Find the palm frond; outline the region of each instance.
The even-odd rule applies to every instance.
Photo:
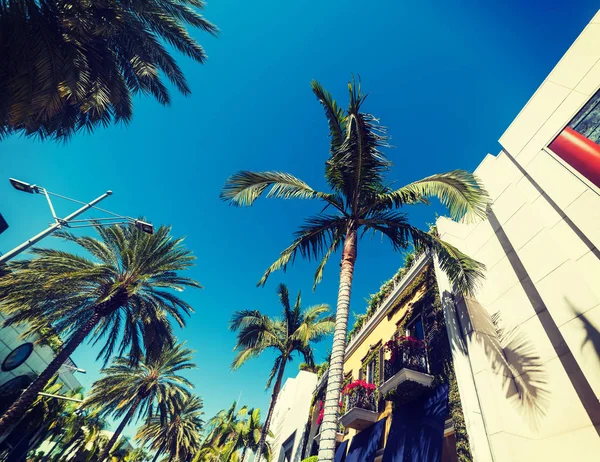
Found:
[[[281,252],[280,256],[265,272],[258,285],[263,287],[272,272],[281,269],[286,270],[287,264],[295,259],[297,252],[306,259],[318,258],[327,251],[324,249],[329,249],[336,238],[338,239],[345,234],[346,220],[340,217],[329,215],[319,215],[308,219],[298,232],[296,232],[296,238],[290,246]]]
[[[335,195],[323,193],[313,189],[301,180],[289,174],[280,172],[262,172],[240,171],[235,174],[228,179],[223,188],[220,196],[222,200],[227,201],[231,204],[237,206],[250,206],[267,188],[272,187],[265,197],[269,198],[296,199],[321,199],[339,210],[343,210],[343,205]]]
[[[379,196],[377,200],[377,204],[383,204],[388,207],[397,207],[425,200],[429,197],[437,197],[448,209],[452,218],[456,220],[464,219],[468,222],[478,219],[484,219],[489,201],[488,194],[474,175],[468,172],[460,170],[455,170],[447,173],[433,175],[421,180],[414,182],[396,190]]]
[[[313,92],[323,107],[329,124],[330,133],[331,151],[333,152],[339,148],[343,142],[345,137],[345,133],[346,117],[344,111],[337,104],[328,91],[324,89],[320,83],[315,80],[312,80],[311,85]]]

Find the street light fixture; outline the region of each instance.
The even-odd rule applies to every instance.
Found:
[[[43,194],[46,198],[53,217],[54,221],[49,227],[0,257],[0,266],[36,243],[43,238],[64,227],[75,228],[94,226],[108,226],[118,224],[132,224],[140,229],[145,233],[152,234],[154,230],[152,224],[126,216],[122,216],[118,214],[96,207],[96,204],[111,195],[112,191],[109,190],[91,202],[87,203],[76,200],[57,194],[51,192],[40,186],[30,184],[10,177],[9,181],[14,188],[22,192]],[[64,218],[59,218],[56,214],[50,196],[53,196],[71,201],[83,205],[79,209]],[[111,216],[107,218],[97,218],[76,220],[74,219],[92,207]]]
[[[9,180],[12,186],[16,189],[20,191],[30,193],[32,194],[38,192],[37,187],[36,185],[31,185],[28,183],[12,178],[9,179]]]
[[[154,234],[154,228],[152,224],[139,220],[135,220],[135,226],[140,229],[144,232],[151,235]]]

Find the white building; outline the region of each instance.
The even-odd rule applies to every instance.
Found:
[[[301,370],[296,377],[287,379],[280,392],[274,410],[270,426],[273,437],[268,439],[273,451],[273,462],[297,462],[302,460],[302,448],[306,435],[308,417],[314,390],[317,383],[317,374]]]
[[[0,327],[0,408],[2,412],[8,408],[25,388],[40,374],[55,357],[55,353],[51,347],[45,344],[35,344],[36,338],[23,338],[19,335],[24,331],[20,326]],[[82,386],[74,375],[77,369],[75,364],[70,360],[59,369],[59,383],[64,384],[59,394],[64,394],[68,391],[77,389]],[[5,318],[0,314],[0,326]],[[3,435],[0,439],[1,442],[8,435]]]
[[[545,80],[499,140],[503,150],[496,156],[488,155],[475,171],[490,194],[492,203],[487,221],[469,225],[442,218],[436,223],[441,237],[486,265],[486,280],[474,298],[464,299],[454,292],[441,272],[437,273],[453,350],[454,361],[474,461],[514,462],[538,460],[592,462],[600,459],[600,95],[600,17],[598,13]]]

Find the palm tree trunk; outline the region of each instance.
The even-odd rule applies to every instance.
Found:
[[[103,450],[97,461],[102,462],[108,459],[110,451],[116,444],[121,434],[125,427],[130,421],[142,400],[142,396],[138,394],[133,402],[131,407],[125,416],[122,420],[117,429],[113,435],[108,443]]]
[[[340,393],[343,375],[343,366],[345,354],[348,318],[353,275],[357,252],[357,232],[353,227],[349,226],[344,245],[342,257],[340,278],[332,352],[329,366],[327,387],[324,408],[324,416],[321,428],[321,436],[318,457],[319,462],[332,462],[334,458],[338,420]]]
[[[7,430],[15,424],[38,396],[38,394],[56,373],[63,364],[68,359],[101,319],[101,315],[96,311],[88,321],[67,343],[46,368],[27,388],[0,419],[0,435],[4,434]]]
[[[263,453],[266,442],[266,438],[269,431],[269,427],[272,415],[276,402],[281,386],[282,381],[287,359],[284,359],[281,364],[275,384],[273,390],[268,412],[265,421],[258,444],[257,449],[256,456],[254,460],[257,462],[261,462],[262,453]]]

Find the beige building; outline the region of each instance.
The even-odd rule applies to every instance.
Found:
[[[301,454],[306,437],[306,419],[311,403],[313,391],[317,382],[317,375],[307,371],[300,371],[296,377],[287,379],[279,393],[273,413],[270,429],[272,435],[267,438],[272,450],[272,462],[298,462],[302,459]]]
[[[476,170],[492,199],[488,220],[470,226],[441,217],[436,225],[442,238],[486,265],[486,279],[473,299],[465,300],[452,290],[443,274],[438,269],[437,274],[472,453],[475,461],[513,462],[542,460],[551,461],[570,460],[583,462],[600,460],[600,95],[600,17],[598,13],[531,98],[500,139],[502,150],[497,156],[488,155]]]

